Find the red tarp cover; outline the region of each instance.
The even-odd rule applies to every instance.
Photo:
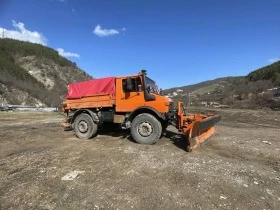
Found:
[[[115,77],[109,77],[105,78],[97,79],[81,82],[73,83],[68,85],[68,93],[66,97],[67,99],[82,98],[82,97],[98,95],[103,94],[110,94],[114,96],[115,96]]]

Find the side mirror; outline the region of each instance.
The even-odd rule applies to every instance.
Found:
[[[146,88],[148,93],[150,93],[151,88],[148,84],[147,88]]]

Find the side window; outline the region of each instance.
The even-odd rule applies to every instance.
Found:
[[[123,79],[122,81],[123,91],[126,92],[136,92],[140,91],[139,88],[140,84],[141,86],[141,81],[140,77],[136,77],[138,78],[131,78],[131,87],[129,88],[127,88],[127,83],[126,79]]]

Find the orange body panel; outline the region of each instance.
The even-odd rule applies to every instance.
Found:
[[[114,96],[107,94],[109,95],[98,95],[87,97],[80,98],[76,99],[67,99],[65,104],[67,105],[64,109],[68,110],[72,109],[91,108],[111,107],[115,104],[115,97],[112,97]]]
[[[155,95],[156,99],[153,101],[149,101],[145,102],[145,106],[148,106],[153,108],[159,112],[161,113],[165,113],[168,112],[170,103],[168,98],[164,96],[159,95]]]
[[[122,80],[126,78],[127,77],[118,77],[116,80],[116,112],[130,112],[136,108],[136,107],[143,106],[144,102],[144,93],[142,92],[127,92],[125,93],[122,89]]]

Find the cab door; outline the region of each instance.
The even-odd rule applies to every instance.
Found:
[[[116,102],[116,111],[119,112],[131,112],[137,108],[141,106],[144,106],[145,101],[144,100],[144,94],[142,90],[143,85],[142,84],[141,77],[139,76],[134,76],[136,77],[123,78],[119,78],[117,81]]]

